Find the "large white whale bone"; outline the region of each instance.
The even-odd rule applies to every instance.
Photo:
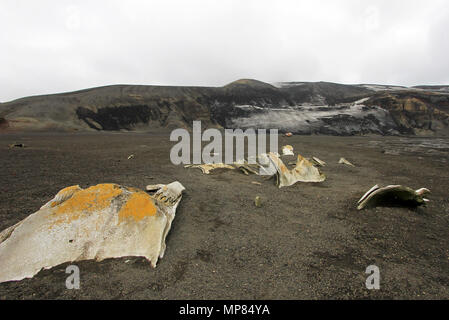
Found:
[[[42,269],[48,269],[66,262],[94,259],[98,261],[108,258],[135,256],[145,257],[155,268],[158,259],[163,257],[166,248],[165,239],[169,231],[184,188],[178,181],[167,185],[159,185],[153,197],[143,190],[112,184],[101,184],[84,189],[74,186],[63,189],[38,211],[0,233],[0,282],[19,280],[32,277]]]

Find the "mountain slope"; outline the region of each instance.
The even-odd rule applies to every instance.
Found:
[[[443,90],[444,86],[411,88],[375,85],[347,85],[323,82],[308,83],[304,82],[279,83],[274,85],[251,79],[241,79],[222,87],[180,87],[158,86],[117,85],[94,88],[66,93],[28,97],[0,104],[0,131],[59,130],[65,131],[82,130],[137,130],[141,131],[190,127],[193,120],[201,120],[203,127],[252,128],[274,128],[301,134],[323,134],[348,135],[374,133],[379,134],[395,134],[448,135],[449,119],[449,95]]]
[[[81,130],[85,129],[106,130],[133,130],[164,127],[173,128],[186,125],[195,119],[200,119],[210,125],[214,125],[209,116],[209,109],[200,102],[208,88],[170,87],[117,85],[84,90],[68,93],[24,98],[0,105],[0,118],[6,118],[11,129],[32,130]]]

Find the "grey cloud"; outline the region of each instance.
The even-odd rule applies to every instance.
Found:
[[[348,83],[386,83],[407,85],[449,83],[448,47],[449,13],[446,0],[370,1],[345,0],[297,1],[166,1],[51,1],[47,0],[35,1],[5,0],[0,3],[0,67],[0,102],[30,95],[58,92],[118,83],[184,85],[222,85],[239,78],[255,78],[266,82],[289,81],[330,81]]]

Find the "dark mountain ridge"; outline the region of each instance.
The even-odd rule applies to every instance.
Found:
[[[449,135],[449,94],[443,90],[446,86],[420,86],[415,88],[375,85],[347,85],[324,82],[297,82],[279,83],[274,85],[251,79],[241,79],[222,87],[154,86],[138,85],[116,85],[85,89],[73,92],[28,97],[0,104],[0,130],[4,132],[49,130],[62,131],[93,130],[122,130],[145,131],[162,129],[189,128],[194,120],[202,120],[202,128],[253,128],[267,129],[274,128],[300,134],[324,134],[343,135],[366,134]]]

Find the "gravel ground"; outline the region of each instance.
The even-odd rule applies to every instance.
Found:
[[[81,290],[67,290],[65,284],[67,263],[41,272],[32,279],[0,284],[0,299],[449,299],[449,178],[448,169],[449,153],[448,140],[431,138],[294,136],[280,138],[279,145],[289,144],[305,157],[316,156],[328,163],[322,170],[328,179],[318,184],[299,183],[291,187],[278,189],[272,180],[257,176],[246,176],[237,171],[219,170],[205,176],[199,169],[188,169],[171,164],[169,157],[171,145],[168,133],[90,133],[56,134],[41,133],[37,134],[0,134],[0,230],[7,228],[36,211],[62,188],[78,184],[82,187],[109,182],[142,188],[148,184],[167,183],[178,180],[187,188],[168,237],[166,254],[154,270],[145,259],[140,257],[76,262],[81,272]],[[416,209],[382,207],[360,211],[355,208],[356,201],[375,184],[402,184],[413,188],[428,187],[432,192],[428,206]],[[366,267],[374,264],[380,268],[381,281],[380,290],[366,290]],[[353,167],[338,164],[339,157],[344,157],[357,166]],[[8,148],[13,142],[26,144],[27,148]],[[260,195],[262,207],[256,208],[253,199]]]

